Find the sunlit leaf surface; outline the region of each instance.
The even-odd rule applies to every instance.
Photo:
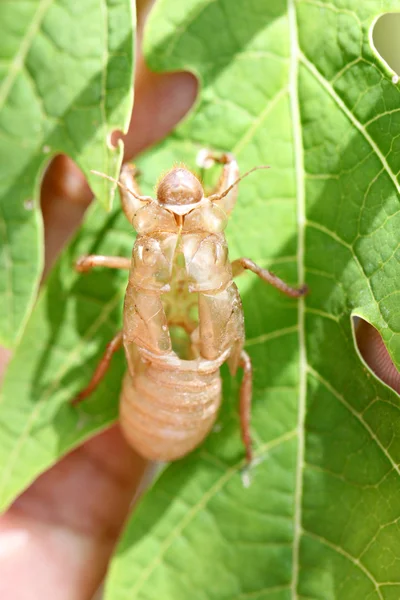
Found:
[[[90,169],[96,169],[114,176],[118,173],[122,157],[122,149],[113,149],[109,144],[109,136],[114,129],[125,129],[129,120],[132,102],[132,9],[130,0],[86,0],[80,3],[69,0],[27,0],[16,2],[0,2],[0,307],[0,344],[12,347],[18,341],[35,298],[42,267],[42,225],[38,205],[40,179],[45,166],[53,155],[62,152],[72,157],[85,173],[96,196],[108,207],[112,198],[109,183],[90,174]]]

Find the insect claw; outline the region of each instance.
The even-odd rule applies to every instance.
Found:
[[[304,284],[298,288],[298,295],[300,296],[304,296],[308,294],[309,290],[309,289],[308,285]]]
[[[81,256],[75,263],[75,270],[78,272],[82,273],[87,272],[90,270],[90,266],[88,265],[87,256]]]
[[[215,161],[215,159],[211,152],[205,148],[199,151],[196,158],[196,163],[199,167],[204,169],[208,169],[212,167]]]
[[[83,399],[83,398],[81,394],[78,394],[77,396],[70,401],[71,406],[77,406]]]
[[[211,167],[216,163],[225,165],[231,162],[234,158],[231,153],[224,152],[217,154],[213,153],[205,148],[199,151],[196,158],[196,163],[200,168],[207,169]]]
[[[121,171],[121,175],[123,175],[127,173],[129,173],[131,177],[135,177],[133,178],[139,177],[142,175],[142,171],[134,164],[130,163],[127,163],[122,166]]]
[[[242,469],[241,474],[241,476],[243,487],[247,489],[250,487],[252,481],[250,472],[251,468],[251,463],[249,463]]]

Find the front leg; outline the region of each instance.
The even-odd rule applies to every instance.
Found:
[[[118,257],[98,255],[85,255],[87,256],[82,256],[76,261],[75,265],[75,269],[79,272],[87,272],[93,268],[98,266],[117,269],[121,269],[130,270],[131,264],[131,259],[123,257]]]
[[[240,413],[241,435],[244,446],[245,446],[247,463],[250,464],[252,460],[252,443],[250,430],[251,414],[252,392],[252,383],[253,371],[250,356],[243,349],[241,352],[239,366],[241,366],[243,370],[243,377],[240,389]]]
[[[233,278],[244,272],[244,270],[250,270],[263,280],[271,285],[289,297],[296,298],[302,297],[308,293],[308,287],[304,284],[297,288],[292,287],[278,277],[270,271],[259,266],[248,258],[242,257],[232,262],[232,266]]]
[[[223,164],[223,171],[215,189],[213,190],[212,195],[219,195],[223,192],[239,178],[239,170],[237,161],[231,153],[223,153],[219,154],[203,149],[198,153],[197,160],[197,164],[203,168],[207,168],[211,166],[215,163]],[[238,195],[238,187],[236,186],[218,203],[228,216],[234,208]]]
[[[119,179],[120,187],[120,196],[122,209],[127,219],[131,225],[134,217],[137,211],[153,199],[148,196],[142,196],[136,178],[138,171],[134,165],[129,164],[125,164],[122,168]]]

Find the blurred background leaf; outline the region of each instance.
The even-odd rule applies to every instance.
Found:
[[[90,174],[90,169],[97,169],[116,177],[122,160],[122,148],[112,148],[108,138],[114,129],[127,129],[132,105],[133,38],[133,18],[131,0],[86,0],[82,2],[45,0],[23,2],[1,2],[0,7],[0,287],[0,344],[12,348],[19,339],[35,299],[43,264],[42,224],[38,204],[40,180],[46,165],[55,153],[67,153],[85,173],[94,193],[108,209],[112,198],[112,189],[108,182]]]

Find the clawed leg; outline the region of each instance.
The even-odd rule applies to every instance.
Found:
[[[225,191],[239,176],[239,170],[237,162],[233,155],[230,153],[214,153],[205,149],[203,149],[198,153],[197,162],[200,167],[207,168],[216,163],[224,165],[221,176],[215,188],[212,193],[212,195],[218,195]],[[238,193],[237,185],[220,202],[221,208],[229,215],[235,205]]]
[[[135,178],[138,173],[138,171],[134,165],[124,165],[121,172],[119,180],[117,180],[110,176],[98,171],[93,170],[90,172],[115,183],[119,187],[121,194],[121,204],[125,215],[130,223],[131,225],[134,216],[137,211],[148,202],[152,202],[153,198],[149,196],[144,196],[140,195],[138,185]]]
[[[135,166],[130,164],[125,164],[122,168],[119,179],[119,183],[127,189],[120,188],[121,206],[126,217],[130,224],[132,224],[133,218],[136,212],[148,202],[152,200],[151,197],[141,195],[139,186],[137,182],[136,177],[139,173]]]
[[[83,256],[78,259],[75,264],[75,269],[79,272],[87,272],[93,268],[98,266],[112,268],[117,269],[121,269],[130,270],[131,264],[131,259],[122,257],[113,256],[93,255],[89,255],[87,256]]]
[[[104,377],[109,367],[113,355],[122,345],[123,334],[121,330],[107,345],[104,353],[87,387],[80,392],[72,401],[73,406],[77,404],[90,395],[98,386]]]
[[[243,377],[240,392],[240,413],[241,435],[243,443],[245,447],[246,455],[246,460],[250,465],[252,458],[252,445],[250,431],[251,408],[252,394],[252,366],[250,356],[243,350],[241,351],[239,366],[241,366],[243,370]]]
[[[286,295],[293,298],[298,298],[307,294],[308,292],[308,287],[304,284],[298,288],[295,288],[290,286],[270,271],[259,266],[251,260],[243,257],[232,262],[233,278],[239,275],[247,269],[251,271],[263,280],[271,285]]]

